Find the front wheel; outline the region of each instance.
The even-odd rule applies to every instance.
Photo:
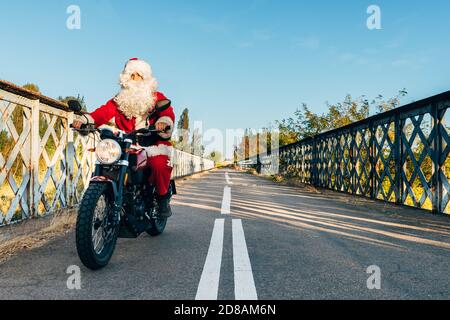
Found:
[[[111,225],[113,202],[113,196],[108,185],[103,183],[94,183],[89,186],[85,193],[79,209],[76,227],[76,241],[77,251],[80,259],[85,266],[92,270],[97,270],[106,266],[109,262],[115,249],[118,233],[118,228]]]

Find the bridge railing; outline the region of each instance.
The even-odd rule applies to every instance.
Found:
[[[83,137],[70,129],[69,125],[73,120],[74,114],[69,112],[65,104],[47,97],[29,91],[4,81],[0,81],[0,226],[18,222],[28,218],[45,216],[59,209],[78,204],[89,182],[95,163],[95,155],[87,150],[93,146],[93,137]],[[213,168],[215,162],[176,149],[172,161],[174,167],[173,174],[174,178],[188,175]]]
[[[173,164],[173,170],[172,177],[177,178],[188,176],[196,173],[213,169],[215,166],[215,161],[211,160],[176,149],[174,149],[174,154],[172,162]]]
[[[450,113],[450,91],[443,93],[369,118],[280,148],[277,153],[260,155],[259,166],[263,172],[277,173],[285,177],[297,179],[304,183],[346,193],[418,208],[446,214],[450,213]],[[255,167],[257,163],[257,156],[239,163],[244,167]],[[273,170],[274,157],[279,167]]]

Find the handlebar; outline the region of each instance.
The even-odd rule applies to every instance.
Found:
[[[76,131],[85,136],[89,135],[91,133],[97,132],[98,130],[95,126],[94,124],[82,124],[80,128],[74,128],[72,123],[69,127],[75,131]]]
[[[136,130],[128,134],[124,134],[124,137],[129,138],[133,138],[137,136],[138,135],[148,136],[154,133],[163,133],[171,130],[171,126],[165,126],[167,127],[163,130],[156,130],[156,126],[154,125],[149,126],[149,127]],[[89,124],[82,124],[80,128],[74,128],[72,124],[70,124],[70,128],[81,133],[83,135],[87,135],[91,133],[97,132],[100,130],[94,125],[96,124],[87,123]]]
[[[128,137],[134,137],[138,135],[147,136],[148,136],[154,133],[163,133],[171,130],[171,126],[165,126],[167,127],[163,130],[157,130],[155,125],[150,125],[149,127],[136,130],[128,134],[125,135]]]

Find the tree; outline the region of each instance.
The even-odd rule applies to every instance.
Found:
[[[239,149],[237,145],[234,146],[233,155],[233,161],[234,165],[237,165],[237,163],[239,159],[239,151],[238,151]]]
[[[202,137],[200,133],[198,128],[196,128],[193,132],[192,136],[191,145],[191,153],[198,156],[203,156],[205,148],[204,147],[202,143]]]
[[[39,85],[37,85],[33,83],[28,83],[22,86],[23,88],[36,93],[40,94],[40,90],[38,86]]]
[[[405,88],[401,90],[400,90],[396,96],[385,101],[382,95],[377,96],[372,102],[372,104],[377,106],[377,111],[380,113],[389,111],[396,108],[400,106],[401,102],[401,98],[405,97],[408,93],[406,89]]]
[[[22,107],[18,105],[17,105],[12,113],[11,117],[16,129],[19,133],[22,132],[23,128],[23,122],[24,116]],[[22,86],[23,88],[33,92],[36,93],[40,94],[40,91],[39,86],[33,83],[28,83]]]
[[[392,98],[385,100],[382,95],[378,95],[375,99],[369,100],[364,96],[354,99],[351,95],[347,95],[342,102],[331,104],[327,103],[327,112],[320,114],[314,113],[309,106],[303,103],[300,108],[295,111],[293,116],[282,120],[276,121],[275,124],[279,131],[279,144],[281,146],[293,143],[305,138],[314,136],[323,132],[342,127],[369,117],[371,112],[376,113],[385,112],[391,110],[400,106],[401,98],[407,95],[407,91],[403,88],[397,95]],[[245,159],[256,155],[257,151],[257,134],[247,129],[241,141],[238,145],[237,155],[239,159]],[[270,128],[266,128],[259,136],[262,146],[270,147],[269,137],[271,132]],[[389,132],[390,137],[395,133]],[[258,150],[262,153],[266,150]]]
[[[280,145],[288,144],[304,138],[311,137],[326,131],[331,130],[345,126],[355,122],[363,120],[369,117],[372,110],[377,113],[389,111],[400,106],[400,102],[401,98],[407,95],[407,91],[403,89],[394,97],[386,100],[380,95],[370,101],[364,96],[354,99],[351,95],[347,95],[342,102],[331,104],[327,103],[327,112],[322,114],[315,114],[306,104],[302,104],[301,108],[297,109],[294,116],[280,121],[275,121],[280,131]]]
[[[272,142],[274,132],[273,127],[267,127],[257,131],[255,130],[247,129],[244,131],[244,135],[240,141],[235,147],[234,154],[234,159],[241,160],[247,159],[251,158],[255,156],[259,153],[271,152],[273,148],[277,148],[278,145],[272,146]],[[292,142],[298,141],[293,139]]]
[[[80,104],[82,108],[83,111],[87,111],[87,106],[85,101],[85,97],[78,94],[77,97],[71,96],[67,96],[65,97],[59,96],[58,99],[60,102],[67,104],[68,101],[73,100],[77,100]]]
[[[187,152],[190,152],[189,147],[189,112],[188,108],[185,108],[180,116],[180,118],[177,125],[178,134],[178,139],[177,148]]]
[[[218,151],[212,151],[207,157],[207,158],[216,162],[217,163],[222,161],[223,159],[222,153]]]
[[[187,108],[185,108],[180,116],[180,118],[178,122],[177,127],[178,129],[189,130],[189,109]]]

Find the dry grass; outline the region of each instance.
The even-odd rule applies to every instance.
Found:
[[[0,215],[2,212],[5,213],[9,210],[11,202],[14,200],[15,196],[14,192],[12,190],[9,186],[10,185],[6,185],[7,182],[0,186]]]
[[[0,187],[0,214],[6,215],[9,210],[11,206],[12,201],[15,199],[16,195],[6,181]],[[48,183],[45,189],[45,198],[48,199],[53,200],[55,196],[56,190],[54,184]],[[38,208],[38,212],[41,216],[47,212],[42,202],[39,202]],[[15,209],[14,215],[20,218],[21,212],[21,207],[19,203]],[[56,203],[57,210],[60,206],[59,200]],[[14,222],[14,217],[13,220]]]
[[[0,229],[3,233],[8,233],[6,242],[0,244],[0,263],[4,262],[20,252],[33,249],[44,246],[46,244],[50,241],[62,235],[66,234],[75,226],[76,220],[75,209],[63,210],[49,218],[41,218],[44,219],[48,219],[48,221],[44,221],[40,219],[26,221],[20,224],[6,227]]]
[[[318,189],[311,185],[300,182],[299,179],[295,178],[286,178],[285,176],[281,175],[270,175],[258,174],[256,170],[257,169],[250,168],[252,169],[237,169],[242,172],[243,172],[260,177],[271,180],[272,181],[278,183],[282,185],[294,187],[301,188],[309,192],[317,193],[318,194],[322,194],[322,192],[318,190]]]

